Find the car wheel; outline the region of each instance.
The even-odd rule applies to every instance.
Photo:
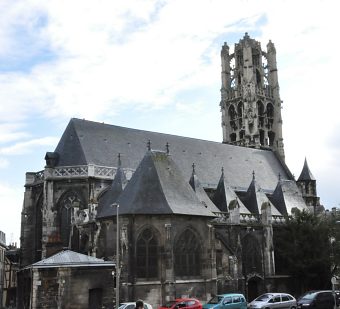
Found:
[[[295,308],[297,307],[293,306],[289,309],[297,309]]]

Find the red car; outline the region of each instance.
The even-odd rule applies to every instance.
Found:
[[[178,308],[185,309],[202,309],[202,303],[198,300],[194,298],[180,298],[173,301],[170,301],[158,308],[161,309],[180,309]]]

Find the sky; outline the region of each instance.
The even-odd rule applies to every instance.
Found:
[[[74,117],[128,127],[222,142],[220,107],[221,67],[220,54],[222,43],[227,42],[231,49],[248,32],[251,37],[261,42],[263,50],[270,39],[276,46],[283,124],[283,135],[287,165],[296,178],[300,175],[305,157],[313,174],[317,180],[317,191],[325,208],[340,207],[340,188],[337,183],[340,170],[338,159],[340,155],[340,96],[336,93],[340,79],[339,40],[336,29],[340,29],[337,1],[301,0],[297,1],[227,0],[47,0],[0,0],[0,230],[6,233],[7,243],[19,242],[21,213],[24,195],[25,173],[43,170],[45,152],[54,150],[70,119]]]

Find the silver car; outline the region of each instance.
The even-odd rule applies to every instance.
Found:
[[[123,303],[120,303],[119,308],[120,309],[135,309],[136,302],[127,302]],[[154,309],[151,307],[153,306],[149,304],[144,302],[144,309]]]
[[[297,304],[296,300],[292,295],[284,293],[265,293],[254,300],[248,304],[248,308],[253,309],[263,309],[276,308],[295,309],[297,308]]]

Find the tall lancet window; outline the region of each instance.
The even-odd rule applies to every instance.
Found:
[[[176,242],[174,251],[175,255],[175,272],[176,276],[199,276],[201,271],[201,246],[199,241],[196,235],[190,229],[186,229],[180,236]]]
[[[72,226],[72,220],[74,220],[74,214],[76,210],[82,209],[84,204],[80,196],[77,192],[73,191],[67,191],[61,198],[59,202],[60,229],[60,236],[62,244],[65,247],[71,248]]]
[[[156,237],[152,230],[149,228],[145,228],[139,236],[137,240],[136,251],[136,260],[137,278],[158,278],[158,245]]]
[[[35,212],[35,245],[34,243],[35,251],[35,261],[39,261],[41,260],[42,246],[42,220],[43,202],[43,198],[44,197],[40,196],[36,205]]]

